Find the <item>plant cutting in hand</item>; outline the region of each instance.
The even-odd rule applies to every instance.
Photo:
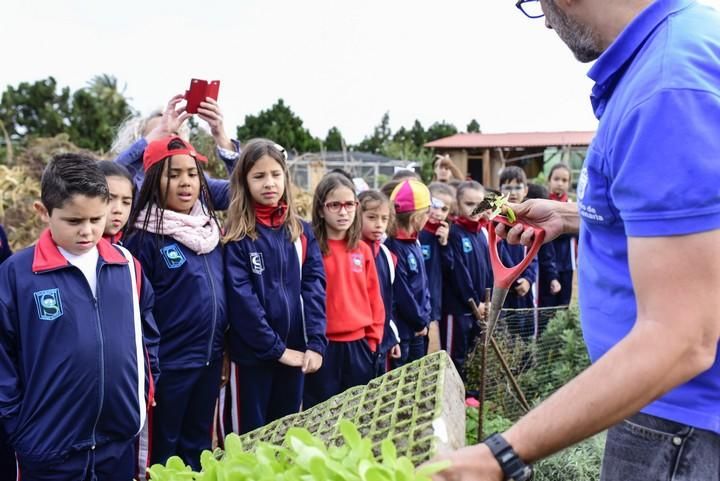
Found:
[[[489,217],[490,220],[503,213],[503,206],[504,208],[504,214],[511,223],[515,223],[516,217],[514,212],[508,205],[508,195],[497,195],[488,191],[481,203],[473,210],[472,214],[473,216],[488,210],[492,211]]]

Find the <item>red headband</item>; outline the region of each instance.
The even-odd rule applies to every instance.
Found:
[[[145,150],[143,158],[143,168],[146,173],[152,166],[166,158],[175,155],[188,155],[192,157],[196,160],[204,163],[208,162],[206,157],[198,153],[191,144],[177,136],[169,136],[151,142]],[[169,144],[174,141],[178,141],[183,144],[184,148],[174,149],[169,149]]]

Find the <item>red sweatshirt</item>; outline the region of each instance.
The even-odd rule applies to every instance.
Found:
[[[382,338],[385,320],[385,311],[380,289],[374,258],[370,246],[360,241],[355,249],[348,251],[346,240],[328,240],[329,252],[323,259],[326,276],[326,296],[327,336],[329,340],[348,342],[366,338],[372,351],[375,351]]]

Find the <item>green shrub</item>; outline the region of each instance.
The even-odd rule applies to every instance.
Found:
[[[605,434],[600,434],[537,463],[535,469],[534,481],[597,481],[600,476],[600,470],[604,450]]]

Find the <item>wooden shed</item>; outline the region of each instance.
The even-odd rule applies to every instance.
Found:
[[[529,178],[535,178],[549,166],[560,161],[567,163],[574,170],[579,170],[595,131],[564,131],[560,132],[479,133],[460,133],[424,144],[439,154],[448,154],[462,171],[485,186],[497,188],[500,170],[505,166],[516,165],[524,169]]]

